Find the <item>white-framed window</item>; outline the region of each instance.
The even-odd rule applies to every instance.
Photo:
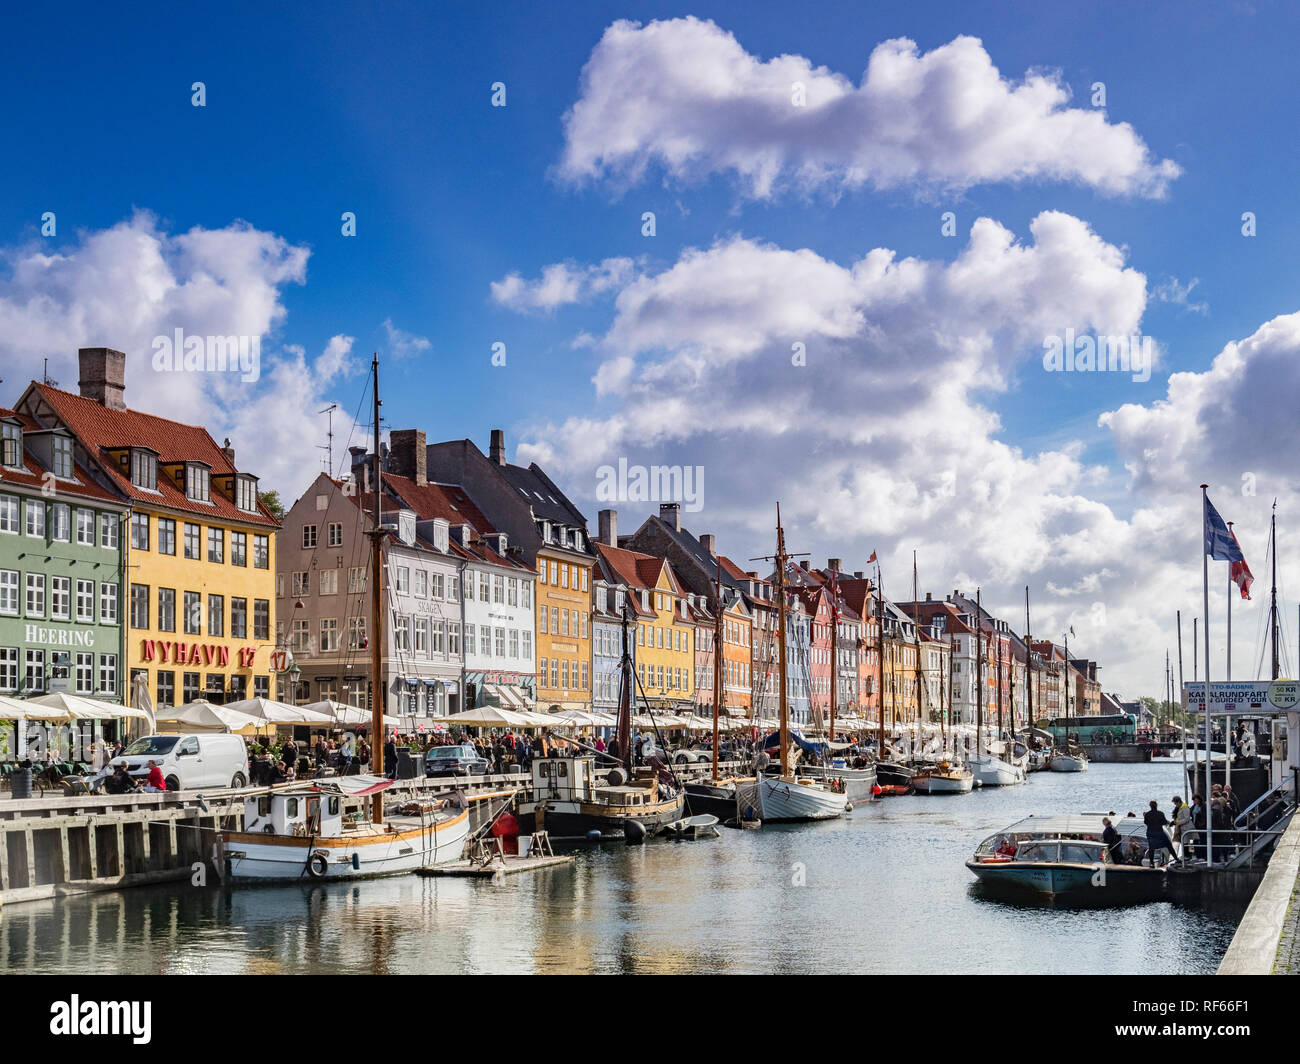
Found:
[[[348,594],[359,594],[366,592],[366,571],[364,567],[350,567],[348,571]]]
[[[100,514],[100,546],[105,549],[118,550],[120,534],[119,529],[119,514],[106,512]]]
[[[531,583],[527,580],[521,580],[520,597],[520,606],[526,608],[531,608]]]
[[[493,579],[493,596],[492,600],[494,604],[503,604],[505,599],[504,586],[504,577],[498,574],[494,574]]]
[[[414,620],[414,652],[420,656],[428,656],[428,619],[417,616]]]
[[[95,545],[95,511],[84,508],[78,508],[76,512],[76,539],[78,544],[91,546]]]
[[[441,573],[434,573],[430,574],[430,581],[429,594],[432,599],[444,599],[444,575]]]
[[[44,573],[25,573],[25,613],[26,617],[45,618],[45,599],[46,579]]]
[[[366,642],[366,617],[349,617],[349,649],[362,649]]]
[[[339,635],[338,622],[336,618],[321,618],[320,623],[320,649],[321,653],[333,652],[339,650]]]
[[[12,693],[18,690],[18,649],[14,647],[0,647],[0,692],[7,693]]]
[[[559,567],[560,585],[563,588],[569,588],[569,566],[563,565]],[[553,564],[553,574],[554,572],[554,562]],[[565,687],[568,687],[566,681]]]
[[[73,441],[71,437],[55,434],[53,438],[53,454],[52,471],[57,478],[68,480],[73,479]]]
[[[589,571],[585,568],[580,569],[581,581],[581,591],[587,592],[589,587]],[[584,678],[584,688],[586,686]]]
[[[0,425],[0,464],[12,469],[21,469],[23,465],[22,427],[18,425],[6,422]]]
[[[269,569],[269,536],[264,534],[254,534],[253,539],[253,560],[254,568],[263,569]]]
[[[224,550],[225,534],[224,529],[216,527],[208,527],[208,562],[220,564],[224,562]]]
[[[502,658],[506,656],[506,633],[505,629],[501,627],[494,628],[494,640],[495,656]]]
[[[134,485],[152,491],[157,491],[157,456],[149,452],[134,448],[131,452],[131,480]]]
[[[93,623],[95,619],[95,582],[91,580],[77,579],[76,584],[76,618],[79,623]]]
[[[26,536],[44,539],[46,532],[46,506],[42,500],[34,499],[27,499],[24,506],[26,522],[25,526]]]
[[[461,628],[459,622],[448,622],[447,626],[448,640],[448,654],[454,656],[459,656],[461,652],[460,645]]]
[[[395,569],[395,583],[394,588],[396,593],[401,594],[406,594],[409,590],[409,567],[405,566],[397,566]]]
[[[201,592],[185,591],[183,601],[183,625],[185,634],[194,635],[202,634],[203,613]]]
[[[189,500],[205,502],[210,502],[210,469],[198,463],[186,463],[186,495]]]
[[[302,597],[308,595],[310,591],[309,571],[296,571],[292,573],[293,581],[293,595],[296,597]]]
[[[519,630],[515,629],[510,629],[508,633],[508,649],[510,658],[518,658],[519,654]]]
[[[397,615],[394,621],[394,646],[397,651],[410,652],[410,618],[405,615]]]
[[[224,637],[225,631],[225,620],[224,595],[208,594],[208,635],[214,637]]]
[[[478,575],[478,581],[479,601],[486,603],[490,601],[490,581],[489,574],[481,572]]]
[[[424,598],[428,596],[428,572],[422,569],[416,568],[414,576],[414,580],[413,593],[415,597]]]
[[[19,572],[15,570],[0,570],[0,614],[13,616],[17,616],[19,612]]]
[[[116,624],[118,620],[118,587],[117,583],[101,582],[100,587],[100,605],[99,609],[101,624]]]
[[[303,526],[302,539],[302,547],[305,549],[315,548],[317,544],[318,529],[316,524],[306,524]]]
[[[329,522],[328,527],[327,544],[331,547],[338,547],[343,545],[343,524],[340,522]]]
[[[19,530],[19,500],[17,496],[10,494],[0,494],[0,533],[17,534]]]
[[[310,637],[309,622],[305,619],[296,619],[293,621],[292,642],[291,646],[294,653],[310,653]]]
[[[257,478],[241,475],[236,477],[236,504],[239,509],[245,512],[253,513],[257,512]]]
[[[466,655],[477,654],[476,645],[476,626],[473,624],[466,624],[464,632],[465,636],[465,651]]]
[[[231,565],[247,567],[247,534],[243,532],[231,531]]]
[[[338,569],[323,569],[319,571],[319,592],[322,596],[327,595],[336,595],[338,591]]]
[[[532,640],[532,633],[526,629],[521,632],[521,656],[525,659],[531,659],[533,655]]]
[[[94,693],[94,653],[78,652],[75,658],[75,689],[77,694],[89,695]]]
[[[45,689],[45,651],[37,649],[26,649],[25,654],[25,669],[24,686],[27,693],[43,693]]]
[[[101,693],[116,693],[118,685],[118,656],[114,654],[101,654],[99,669],[99,688]]]

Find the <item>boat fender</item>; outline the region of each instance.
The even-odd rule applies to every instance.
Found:
[[[587,841],[596,842],[600,841],[602,834],[598,829],[591,829],[586,834]]]
[[[313,852],[308,859],[308,872],[314,878],[322,878],[326,875],[328,868],[328,864],[326,856],[322,853],[318,852]]]
[[[626,845],[639,845],[643,843],[646,837],[646,829],[642,824],[634,820],[626,820],[624,823],[624,837]]]

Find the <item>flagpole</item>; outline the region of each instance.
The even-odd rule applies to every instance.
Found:
[[[1187,769],[1187,748],[1186,725],[1188,719],[1184,685],[1181,626],[1181,610],[1176,611],[1178,650],[1179,686],[1179,702],[1183,712],[1180,727],[1181,736],[1184,795],[1184,802],[1190,802],[1189,779]]]
[[[1204,724],[1206,763],[1205,775],[1204,812],[1206,824],[1207,868],[1213,867],[1213,832],[1210,799],[1212,792],[1212,764],[1210,738],[1210,711],[1211,705],[1208,608],[1208,563],[1209,557],[1208,484],[1202,484],[1203,518],[1202,556],[1203,568],[1203,616],[1206,622],[1203,627],[1206,671],[1205,684]]]

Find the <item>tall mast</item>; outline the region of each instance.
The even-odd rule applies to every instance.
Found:
[[[629,780],[634,777],[634,755],[631,724],[633,693],[635,674],[632,661],[633,645],[630,630],[632,611],[632,590],[630,585],[625,592],[621,621],[622,653],[620,663],[619,701],[615,735],[621,760]]]
[[[778,538],[776,559],[778,603],[778,655],[780,744],[781,777],[789,777],[789,755],[788,691],[786,687],[787,665],[786,630],[785,569],[787,562],[783,529],[781,525],[779,501],[777,507],[777,534]]]
[[[718,781],[719,718],[722,695],[722,685],[723,605],[721,585],[721,560],[717,556],[717,573],[715,585],[714,675],[713,680],[713,748],[712,762],[714,783]]]
[[[878,685],[878,757],[884,758],[885,741],[884,708],[884,641],[883,624],[884,620],[883,599],[883,591],[880,565],[877,560],[877,627]]]
[[[371,537],[371,564],[372,594],[371,673],[372,707],[371,735],[372,751],[371,768],[375,775],[383,776],[383,716],[387,694],[382,669],[383,623],[383,596],[384,592],[382,546],[385,533],[381,524],[380,407],[378,376],[378,360],[376,352],[372,359],[374,492]],[[383,823],[383,799],[381,793],[375,793],[371,801],[371,821],[377,825]]]
[[[951,716],[953,701],[953,671],[954,665],[953,661],[955,654],[954,643],[951,629],[948,633],[949,656],[948,665],[948,678],[947,707],[946,714],[949,718],[948,723],[952,723]],[[943,733],[943,743],[941,743],[941,754],[946,746],[947,735]],[[955,751],[956,738],[954,732],[954,749]]]
[[[919,612],[916,552],[914,551],[913,609],[914,617],[916,664],[915,668],[917,693],[916,695],[917,709],[918,739],[920,734],[919,727],[922,722],[922,680]]]
[[[1070,694],[1071,693],[1070,662],[1068,651],[1068,632],[1064,637],[1064,653],[1063,674],[1065,681],[1065,745],[1066,753],[1069,753]]]
[[[993,634],[996,644],[996,679],[998,728],[999,740],[1002,736],[1004,728],[1003,711],[1003,664],[1002,641],[1000,633],[995,627]]]
[[[837,570],[832,568],[831,581],[832,640],[832,679],[830,703],[829,732],[829,742],[835,742],[835,720],[837,707],[839,670],[838,655],[838,627],[839,621],[837,579]]]
[[[976,756],[980,756],[982,736],[982,696],[983,676],[982,672],[983,650],[983,635],[982,608],[980,604],[980,590],[977,586],[977,608],[975,629],[976,635],[975,649],[976,661],[976,684],[977,704],[976,725],[977,729],[976,742]]]
[[[1278,642],[1279,620],[1277,601],[1277,582],[1276,503],[1276,499],[1273,505],[1270,536],[1272,548],[1272,564],[1270,622],[1271,650],[1271,678],[1277,680],[1279,673],[1279,653]]]
[[[1026,644],[1027,686],[1027,716],[1026,725],[1031,728],[1034,722],[1033,703],[1034,677],[1032,659],[1033,653],[1030,621],[1029,586],[1025,586]]]

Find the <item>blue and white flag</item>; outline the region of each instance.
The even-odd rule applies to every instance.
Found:
[[[1205,551],[1211,559],[1233,562],[1244,562],[1244,555],[1238,543],[1206,495],[1205,497],[1205,510],[1204,533]]]

